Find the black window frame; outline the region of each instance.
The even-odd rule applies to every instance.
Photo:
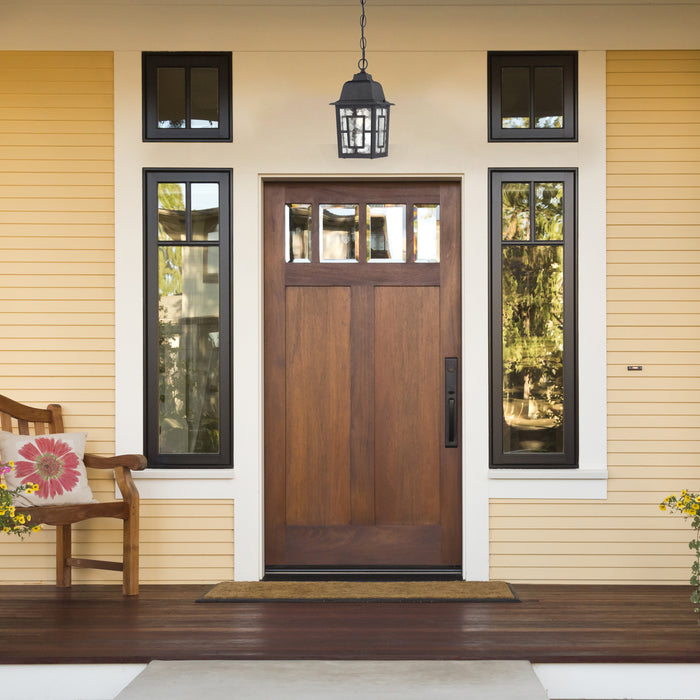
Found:
[[[142,52],[143,131],[143,141],[173,141],[196,142],[219,141],[232,142],[232,52]],[[194,67],[214,67],[218,68],[219,110],[219,128],[158,128],[157,107],[157,69],[163,67],[177,67],[186,69],[186,109],[189,110],[190,81],[190,69]]]
[[[489,126],[488,135],[489,142],[499,142],[503,141],[516,142],[549,141],[574,142],[578,140],[578,52],[488,52],[488,99],[489,111],[488,122]],[[533,77],[534,69],[540,67],[561,67],[563,71],[564,126],[560,128],[534,128],[534,81]],[[505,67],[527,67],[530,71],[530,90],[531,128],[502,128],[500,70]]]
[[[151,468],[233,468],[232,414],[232,353],[231,318],[232,300],[231,267],[232,217],[232,169],[158,169],[144,168],[143,173],[144,213],[144,400],[144,453]],[[162,182],[183,182],[187,183],[218,182],[220,195],[219,220],[219,432],[219,453],[195,453],[165,454],[159,452],[158,319],[158,249],[160,245],[176,245],[195,246],[214,245],[198,241],[158,241],[158,184]]]
[[[577,190],[578,172],[577,168],[555,169],[518,169],[489,169],[489,258],[490,262],[489,297],[489,334],[490,468],[495,469],[578,469],[579,447],[578,386],[578,333],[577,284],[578,194]],[[502,241],[502,183],[507,182],[564,182],[564,206],[563,210],[564,232],[562,241],[564,266],[564,341],[563,364],[564,414],[564,451],[557,453],[503,453],[503,420],[502,277],[502,245],[558,245],[558,241]],[[534,200],[530,197],[530,220],[534,226]]]

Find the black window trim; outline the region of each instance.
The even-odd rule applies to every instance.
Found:
[[[144,452],[151,468],[233,468],[232,416],[232,359],[233,352],[231,330],[232,291],[231,278],[232,204],[232,169],[160,168],[143,168],[144,213],[144,419]],[[219,440],[220,450],[218,454],[160,454],[158,447],[158,364],[157,335],[158,283],[157,272],[159,243],[157,235],[149,235],[158,229],[157,198],[157,183],[174,181],[193,182],[209,182],[216,181],[220,182],[219,272],[220,430]],[[175,245],[188,245],[188,242],[174,242]],[[202,243],[189,243],[189,245],[202,245]]]
[[[142,52],[143,141],[161,141],[204,142],[211,141],[232,142],[232,52]],[[219,70],[219,128],[202,128],[163,129],[157,127],[157,69],[161,67],[182,67],[186,69],[200,66],[216,66]],[[190,85],[188,80],[185,87],[189,96]]]
[[[488,142],[522,142],[543,141],[574,142],[578,140],[578,53],[574,51],[540,52],[508,52],[488,52]],[[504,129],[501,124],[501,99],[500,68],[511,67],[528,67],[532,70],[541,66],[561,66],[564,71],[564,127],[560,129],[533,128]]]
[[[490,469],[575,469],[579,467],[578,366],[578,276],[577,263],[578,215],[578,168],[537,169],[519,168],[509,169],[489,168],[489,327]],[[531,453],[503,454],[502,357],[502,285],[501,280],[502,218],[501,186],[503,182],[564,182],[564,375],[564,453]]]

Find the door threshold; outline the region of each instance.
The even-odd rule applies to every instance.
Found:
[[[265,568],[264,581],[373,581],[439,581],[462,580],[463,576],[461,567],[323,567],[293,567],[271,566]]]

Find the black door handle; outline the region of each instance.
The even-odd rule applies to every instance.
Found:
[[[445,358],[445,447],[458,447],[458,358]]]

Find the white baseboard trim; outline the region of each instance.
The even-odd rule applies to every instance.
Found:
[[[533,668],[551,700],[698,700],[700,685],[700,664],[592,664],[540,664],[534,663]]]

